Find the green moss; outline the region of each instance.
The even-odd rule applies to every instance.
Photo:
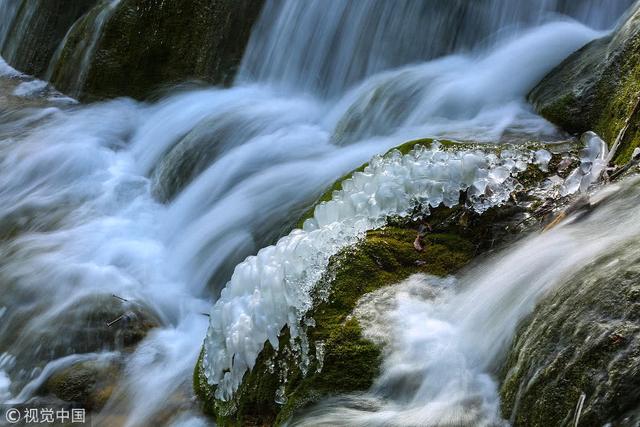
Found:
[[[604,108],[601,115],[593,129],[611,144],[615,141],[628,118],[630,124],[622,139],[614,160],[616,164],[624,164],[630,160],[633,150],[640,145],[640,111],[632,111],[640,96],[640,54],[635,50],[625,62],[626,66],[620,71],[623,77],[613,91],[605,92],[608,88],[601,88],[602,95],[608,102]],[[640,40],[637,47],[640,49]]]

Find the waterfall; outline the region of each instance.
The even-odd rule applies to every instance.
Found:
[[[90,69],[97,45],[102,35],[102,29],[114,12],[121,0],[105,0],[100,2],[84,16],[73,24],[56,50],[49,64],[44,77],[45,80],[52,80],[55,74],[60,74],[60,80],[71,80],[71,84],[66,84],[68,96],[76,97],[80,95]],[[78,34],[86,35],[76,41],[74,45],[71,44],[71,37]]]
[[[0,0],[0,51],[3,46],[8,34],[11,29],[12,22],[17,13],[20,2],[13,0]]]
[[[448,54],[469,51],[507,34],[517,34],[525,29],[554,19],[553,14],[564,14],[587,24],[596,29],[608,29],[633,1],[627,0],[595,0],[579,1],[547,0],[483,0],[475,1],[453,0],[352,0],[333,2],[329,8],[324,0],[299,1],[295,0],[273,1],[268,2],[248,46],[239,77],[239,81],[258,81],[274,83],[284,87],[336,97],[350,86],[366,77],[384,70],[407,64],[433,59]]]
[[[231,393],[264,341],[273,338],[284,324],[295,328],[295,313],[305,308],[305,296],[331,253],[355,240],[368,228],[381,226],[384,213],[403,213],[412,201],[393,199],[406,167],[433,178],[433,189],[416,189],[430,204],[445,201],[477,182],[454,173],[495,173],[509,189],[502,159],[489,159],[475,152],[452,153],[437,149],[391,160],[379,158],[370,167],[388,170],[394,179],[386,182],[374,173],[356,176],[348,193],[356,203],[337,200],[319,208],[304,230],[291,231],[298,219],[335,180],[374,157],[412,138],[432,136],[492,142],[514,139],[554,140],[562,136],[525,103],[526,92],[562,59],[610,27],[631,1],[424,1],[374,1],[332,2],[269,1],[252,39],[234,88],[177,89],[163,99],[143,104],[126,98],[75,107],[55,99],[31,97],[13,89],[29,77],[0,77],[1,88],[7,87],[11,111],[0,114],[0,237],[0,398],[13,401],[33,398],[33,380],[47,381],[41,373],[75,360],[73,353],[101,362],[105,355],[126,367],[105,407],[93,418],[96,425],[111,424],[114,417],[125,417],[128,426],[156,425],[166,421],[199,423],[197,409],[191,403],[190,376],[207,331],[239,332],[238,337],[251,337],[244,343],[219,344],[225,336],[208,337],[209,358],[210,378],[222,382],[224,369],[234,367],[221,393]],[[132,325],[141,318],[154,326],[132,352],[114,340],[95,343],[82,332],[95,312],[115,317],[132,312]],[[271,284],[293,300],[277,307],[257,304],[264,321],[253,336],[233,314],[252,316],[251,296],[258,285],[268,290]],[[292,262],[287,256],[305,257],[287,244],[323,249],[313,265]],[[275,274],[309,275],[299,295],[291,292]],[[101,21],[95,20],[94,31],[78,52],[81,76]],[[9,27],[12,0],[0,0],[0,34]],[[101,319],[91,336],[112,338]],[[324,240],[342,232],[342,225],[348,229],[334,247]],[[460,37],[449,36],[460,18]],[[231,355],[245,356],[237,365],[230,364]],[[372,193],[360,192],[359,184],[376,189]],[[582,23],[549,12],[568,13]]]
[[[35,2],[23,2],[16,0],[3,0],[0,4],[0,12],[2,17],[0,24],[0,49],[4,57],[11,62],[15,59],[21,43],[29,29],[27,25],[37,11],[38,7]],[[16,17],[22,18],[14,21]]]

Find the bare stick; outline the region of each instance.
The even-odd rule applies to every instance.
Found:
[[[586,397],[586,393],[581,393],[580,397],[579,397],[574,418],[573,427],[578,427],[578,425],[581,414]]]
[[[122,320],[125,316],[125,314],[122,315],[110,322],[106,322],[106,325],[109,327],[113,326],[113,325]]]
[[[608,156],[607,157],[607,164],[609,164],[613,159],[627,131],[630,125],[632,117],[637,113],[640,107],[640,94],[638,94],[638,97],[630,114],[626,119],[625,122],[612,146]]]

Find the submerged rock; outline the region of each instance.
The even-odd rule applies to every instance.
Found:
[[[161,320],[146,306],[121,301],[109,295],[95,295],[82,297],[76,300],[65,309],[46,318],[46,322],[37,322],[41,310],[46,310],[47,307],[36,307],[30,302],[33,295],[25,289],[17,296],[10,287],[6,291],[24,305],[9,306],[7,319],[0,327],[0,341],[13,343],[11,353],[16,359],[11,371],[12,378],[15,387],[22,386],[33,379],[29,368],[34,366],[43,367],[49,362],[75,354],[79,355],[104,351],[130,351],[145,337],[149,330],[159,325]],[[39,327],[38,333],[19,335],[20,330]]]
[[[63,401],[77,403],[89,411],[97,411],[102,408],[111,395],[121,374],[121,366],[116,360],[95,360],[80,362],[53,374],[46,382],[38,394],[43,395],[51,394]]]
[[[613,160],[618,164],[624,163],[629,160],[635,147],[640,146],[640,109],[638,105],[640,97],[640,3],[636,3],[621,25],[611,34],[588,44],[570,56],[543,79],[529,94],[529,98],[539,113],[552,122],[572,133],[580,133],[593,129],[611,146],[624,129],[620,145]]]
[[[503,374],[504,378],[501,389],[503,416],[517,426],[573,425],[579,411],[579,425],[590,426],[600,425],[635,426],[640,420],[640,270],[639,241],[595,261],[538,304],[535,313],[523,323],[511,347]],[[583,398],[581,411],[576,408]]]

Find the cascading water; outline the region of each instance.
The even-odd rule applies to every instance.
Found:
[[[480,46],[490,44],[492,39],[513,36],[527,28],[552,20],[554,13],[573,17],[599,30],[608,29],[632,2],[600,0],[577,1],[565,0],[482,0],[478,1],[440,0],[350,0],[333,3],[329,8],[324,0],[307,1],[287,0],[267,2],[262,18],[254,32],[242,65],[239,81],[266,81],[296,90],[309,91],[323,95],[338,96],[350,86],[364,78],[384,70],[439,57],[448,54],[469,51]]]
[[[11,24],[18,10],[19,2],[12,0],[0,0],[0,48],[2,48],[4,44],[6,38],[11,28]]]
[[[124,99],[73,108],[57,99],[38,99],[19,91],[2,100],[20,113],[0,114],[0,287],[0,398],[15,401],[29,400],[54,368],[81,361],[112,361],[123,366],[125,372],[103,410],[93,418],[96,425],[113,423],[113,417],[125,417],[127,425],[203,423],[192,410],[189,378],[207,329],[207,313],[230,277],[231,281],[213,312],[211,330],[226,328],[216,315],[235,292],[243,305],[256,284],[253,279],[265,280],[271,269],[242,274],[255,260],[271,254],[275,270],[291,261],[278,255],[278,246],[262,249],[288,233],[298,218],[334,180],[378,154],[413,137],[444,136],[495,142],[510,134],[552,140],[556,132],[523,102],[528,90],[565,56],[598,35],[597,31],[610,26],[631,1],[535,2],[488,1],[465,7],[459,2],[403,2],[400,8],[378,0],[369,2],[343,2],[329,9],[314,1],[303,11],[301,2],[268,2],[246,56],[239,82],[234,88],[181,91],[151,105]],[[106,337],[104,342],[90,341],[81,330],[99,309],[114,317],[131,312],[132,325],[155,325],[133,352],[100,321],[95,334]],[[218,378],[232,353],[246,356],[242,366],[250,366],[257,347],[284,325],[296,323],[285,313],[276,311],[268,329],[246,349],[223,353],[224,364],[211,360],[212,378]],[[462,13],[468,15],[461,40],[447,40],[441,30]],[[14,75],[0,78],[12,94],[17,85],[30,79]],[[549,11],[567,12],[593,27],[548,15]],[[307,271],[310,286],[323,265],[321,261]],[[279,242],[294,242],[301,233],[315,233],[309,228],[291,234]],[[358,225],[360,230],[381,224],[378,217]],[[416,62],[455,51],[456,55],[420,64]],[[444,176],[458,170],[450,165],[437,163]],[[328,215],[317,230],[330,229],[334,218]],[[456,192],[470,184],[450,180]],[[473,12],[483,17],[477,27],[471,24]],[[355,210],[340,214],[353,223]],[[238,268],[232,278],[233,266],[258,253]],[[9,19],[1,15],[0,36]],[[129,301],[115,304],[111,293]],[[0,0],[0,12],[13,3]],[[406,164],[393,169],[402,177]],[[388,190],[378,195],[388,201]]]
[[[50,62],[44,77],[47,80],[51,80],[55,73],[61,74],[61,79],[72,80],[71,84],[67,85],[70,96],[79,96],[90,69],[95,50],[102,34],[102,29],[117,8],[121,0],[105,0],[100,2],[83,17],[74,23],[58,47]],[[79,26],[86,28],[88,37],[77,41],[71,52],[64,52],[69,49],[70,38]],[[64,63],[60,60],[64,58]]]
[[[37,12],[37,5],[34,3],[29,4],[14,0],[4,0],[0,2],[0,49],[8,60],[13,58],[19,48],[20,42],[24,37],[28,29],[25,24],[29,20],[30,16]],[[23,8],[22,13],[24,17],[21,21],[13,22],[18,15],[19,10]],[[12,39],[9,44],[9,34],[13,35]]]

